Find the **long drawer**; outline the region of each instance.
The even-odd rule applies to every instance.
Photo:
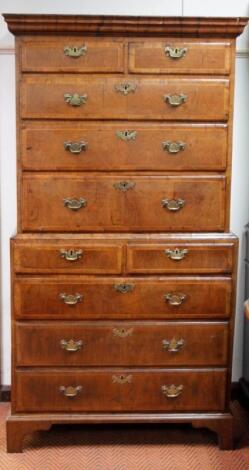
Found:
[[[96,231],[158,231],[223,231],[225,227],[225,198],[226,180],[225,176],[139,176],[129,175],[121,176],[94,175],[84,176],[73,174],[57,174],[53,175],[41,174],[27,174],[23,175],[22,194],[22,206],[21,223],[23,231],[73,232]]]
[[[148,370],[140,369],[74,370],[42,370],[32,369],[25,371],[16,371],[16,402],[12,403],[17,412],[52,412],[62,411],[69,412],[77,411],[81,412],[100,411],[138,411],[223,411],[225,403],[226,369],[181,370],[177,369],[152,369]]]
[[[17,366],[223,366],[227,365],[228,339],[228,324],[224,322],[153,322],[61,322],[16,322],[16,344]]]
[[[231,234],[219,234],[197,234],[190,236],[186,234],[169,235],[165,234],[128,235],[112,234],[56,234],[52,235],[46,234],[24,234],[14,238],[11,244],[12,248],[13,268],[16,273],[31,273],[36,274],[41,273],[110,274],[118,274],[122,271],[134,274],[186,273],[197,274],[219,274],[232,272],[237,250],[237,238]]]
[[[232,285],[230,277],[146,277],[142,278],[134,277],[127,278],[115,277],[69,277],[64,276],[50,277],[19,277],[14,282],[14,311],[16,318],[55,318],[80,319],[89,318],[153,318],[210,318],[229,317],[231,308],[231,291]]]
[[[132,77],[128,76],[122,77],[93,77],[89,78],[84,76],[36,75],[29,74],[23,77],[21,85],[21,118],[29,118],[90,119],[94,118],[109,119],[140,119],[149,120],[153,119],[166,120],[227,120],[229,111],[229,80],[224,78],[168,78]]]
[[[144,170],[183,171],[222,170],[226,169],[228,128],[226,124],[179,124],[143,123],[123,121],[119,123],[74,123],[55,123],[29,122],[21,129],[21,157],[23,170],[38,170],[105,171]]]

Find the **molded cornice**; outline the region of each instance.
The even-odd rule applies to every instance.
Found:
[[[90,35],[102,35],[149,36],[173,36],[196,37],[200,36],[211,37],[235,37],[241,34],[249,19],[245,17],[241,18],[183,17],[149,17],[115,16],[49,15],[37,15],[29,14],[25,15],[13,14],[3,14],[4,18],[8,25],[9,31],[15,35],[26,34],[41,34],[64,33],[77,34],[82,33]]]

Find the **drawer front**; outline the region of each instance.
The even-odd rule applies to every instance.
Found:
[[[128,176],[124,175],[120,176],[92,175],[86,176],[58,174],[54,176],[45,174],[33,175],[25,174],[23,178],[22,193],[22,230],[27,231],[76,231],[80,232],[89,231],[136,231],[140,232],[145,230],[154,231],[223,231],[225,226],[225,190],[226,178],[222,176]]]
[[[30,72],[34,71],[45,72],[123,72],[124,68],[124,47],[122,42],[117,40],[106,40],[102,38],[94,39],[86,38],[82,37],[48,38],[43,37],[42,40],[32,38],[32,40],[22,40],[21,51],[21,67],[23,72]]]
[[[48,75],[30,75],[23,78],[21,85],[21,117],[26,118],[38,118],[85,119],[89,118],[118,119],[125,119],[130,118],[134,119],[193,120],[224,120],[228,118],[229,104],[229,80],[215,78],[199,79],[161,78],[105,77],[93,77]]]
[[[204,243],[200,244],[180,243],[176,239],[176,243],[136,243],[130,242],[127,247],[127,267],[126,269],[128,273],[186,273],[222,273],[231,272],[233,268],[234,258],[234,245],[230,244],[216,244]]]
[[[105,322],[87,322],[83,323],[69,322],[31,322],[21,323],[16,324],[17,366],[142,366],[225,366],[227,362],[228,336],[228,323],[198,323],[180,322],[176,323],[156,322]]]
[[[180,40],[174,40],[170,42],[164,41],[160,42],[156,41],[140,41],[129,44],[129,71],[133,73],[178,74],[202,74],[206,73],[219,74],[229,74],[231,69],[231,44],[229,41],[220,43],[184,41]]]
[[[152,277],[142,278],[83,278],[63,277],[51,278],[28,277],[20,278],[14,281],[14,308],[16,318],[72,318],[134,318],[210,318],[229,317],[231,305],[231,279],[224,277],[209,278],[200,277],[156,278]]]
[[[132,411],[136,412],[143,411],[223,411],[225,404],[226,369],[179,370],[175,369],[170,370],[158,369],[146,370],[132,369],[92,370],[71,371],[65,370],[33,370],[27,371],[16,371],[16,394],[17,400],[14,406],[17,412],[74,411],[84,412],[97,411]]]
[[[191,171],[198,170],[222,170],[226,169],[227,147],[227,125],[182,125],[142,123],[132,123],[122,122],[118,124],[101,124],[91,123],[81,124],[77,123],[73,126],[68,123],[55,124],[29,123],[21,132],[21,145],[22,165],[24,170],[73,170],[77,171],[100,170],[110,171],[133,170],[168,170],[172,171],[187,170]]]
[[[123,247],[122,243],[97,243],[93,241],[84,242],[73,238],[70,243],[66,238],[65,241],[60,240],[43,242],[39,241],[25,243],[21,242],[15,242],[13,246],[13,263],[15,272],[19,273],[61,273],[98,274],[119,274],[122,272],[123,258]]]

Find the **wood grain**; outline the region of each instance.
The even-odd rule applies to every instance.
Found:
[[[46,319],[55,319],[116,318],[145,318],[149,319],[166,318],[176,319],[185,318],[220,318],[229,317],[231,312],[231,277],[147,277],[142,278],[114,277],[69,277],[64,276],[43,277],[19,277],[14,281],[14,310],[15,318]],[[184,294],[187,298],[179,305],[172,305],[164,299],[166,294]],[[70,295],[80,294],[83,298],[74,305],[67,305],[59,296],[63,293]],[[132,285],[132,290],[126,293],[119,292],[115,287],[123,284]]]
[[[22,193],[22,231],[70,232],[134,231],[201,231],[224,230],[225,191],[226,183],[224,176],[142,176],[128,175],[116,176],[96,175],[82,176],[78,174],[23,174]],[[63,201],[68,198],[85,199],[88,205],[76,211],[71,210],[65,206]],[[185,201],[184,207],[177,211],[171,211],[161,205],[164,199],[169,200],[175,199]],[[133,183],[133,188],[126,191],[117,190],[114,185],[122,183],[124,180]]]
[[[178,366],[225,366],[227,362],[228,334],[228,324],[224,322],[161,322],[157,321],[135,322],[120,321],[110,322],[78,322],[72,321],[50,322],[43,321],[39,322],[17,322],[16,327],[17,349],[17,367],[62,366],[67,367],[80,366]],[[61,347],[61,340],[69,341],[71,339],[82,342],[82,347],[78,351],[70,352]],[[175,352],[165,348],[165,341],[171,342],[175,339],[177,341],[183,341],[183,345]]]

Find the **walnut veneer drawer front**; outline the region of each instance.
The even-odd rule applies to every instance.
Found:
[[[66,277],[58,276],[53,278],[45,277],[18,277],[14,282],[14,308],[16,318],[51,318],[83,319],[88,318],[197,318],[210,318],[229,317],[231,309],[231,291],[232,287],[231,278],[227,277],[160,277],[128,278],[118,277],[100,278]]]
[[[32,118],[89,119],[93,118],[112,119],[134,119],[193,120],[224,120],[228,119],[229,101],[229,80],[224,78],[207,78],[203,79],[191,78],[145,78],[129,76],[121,77],[94,77],[55,75],[29,75],[23,77],[21,85],[21,117],[26,118]]]
[[[209,73],[218,74],[229,74],[231,66],[231,44],[229,41],[220,43],[204,42],[205,41],[198,42],[175,40],[169,42],[165,41],[160,42],[147,40],[148,41],[141,41],[129,44],[129,71],[135,73],[151,73],[158,74],[162,73],[193,74]]]
[[[122,41],[116,40],[107,40],[102,38],[86,39],[83,37],[47,38],[43,38],[39,40],[23,40],[21,50],[21,67],[24,72],[36,71],[43,72],[123,72],[124,68],[124,46]]]
[[[224,230],[225,218],[225,196],[226,178],[222,176],[135,176],[124,175],[120,176],[92,175],[86,176],[62,174],[51,175],[43,174],[25,174],[23,178],[22,191],[22,230],[27,231],[80,231],[124,231],[128,230],[141,232],[145,230],[154,231],[193,231]]]
[[[232,271],[235,253],[234,252],[234,245],[229,244],[192,244],[177,242],[173,243],[149,243],[151,244],[131,242],[127,245],[127,264],[126,271],[129,273],[179,273],[183,272],[198,273],[223,273]]]
[[[17,366],[135,366],[225,366],[227,362],[228,338],[228,323],[156,322],[83,322],[49,322],[17,322],[16,327]]]
[[[73,125],[69,123],[45,123],[29,122],[21,132],[21,153],[23,170],[103,170],[107,171],[136,170],[222,170],[226,169],[228,128],[225,124],[208,125],[192,124],[161,124],[129,122],[125,121],[118,123],[104,123],[100,124],[92,123],[77,123]]]
[[[74,371],[64,370],[32,370],[28,371],[16,371],[16,395],[17,399],[14,405],[16,411],[21,412],[28,411],[32,412],[57,411],[131,411],[195,411],[199,410],[212,411],[224,410],[225,399],[226,369],[179,370],[175,369],[169,370],[161,369],[141,370],[137,369],[79,370]]]
[[[122,273],[123,257],[123,247],[122,243],[113,243],[95,242],[91,240],[85,241],[73,239],[71,241],[67,240],[63,241],[55,241],[28,243],[21,243],[23,242],[14,243],[13,260],[16,272],[29,273],[71,273],[94,274],[104,273],[109,274]]]

